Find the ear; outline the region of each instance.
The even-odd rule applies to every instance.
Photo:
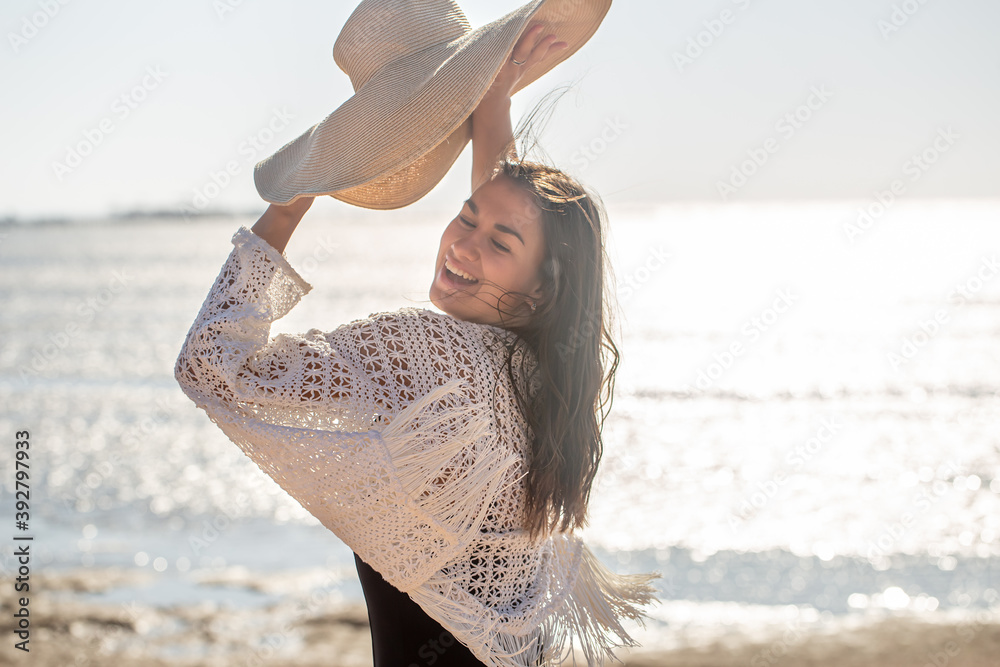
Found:
[[[538,280],[534,286],[528,294],[531,300],[538,301],[544,297],[544,293],[542,287],[542,281]]]

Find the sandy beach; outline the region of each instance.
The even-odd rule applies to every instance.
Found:
[[[153,607],[138,602],[106,604],[81,600],[80,595],[115,587],[141,587],[146,576],[110,567],[82,574],[40,574],[31,581],[35,593],[31,599],[30,653],[14,649],[13,618],[6,614],[2,626],[7,639],[0,650],[0,664],[27,664],[43,667],[110,665],[121,667],[153,667],[170,666],[227,667],[265,665],[276,667],[358,667],[372,665],[367,615],[363,605],[326,600],[316,594],[291,596],[274,605],[244,611],[208,602],[195,605]],[[868,620],[853,619],[774,628],[751,635],[739,630],[711,633],[677,630],[653,640],[647,648],[619,651],[619,657],[630,667],[700,667],[793,665],[807,667],[1000,667],[1000,615],[985,610],[959,618],[954,612],[934,612]],[[13,609],[14,593],[9,586],[1,593],[4,609]]]

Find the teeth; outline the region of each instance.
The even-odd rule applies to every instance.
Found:
[[[454,266],[446,258],[445,265],[447,269],[459,276],[472,281],[477,281],[477,279]]]

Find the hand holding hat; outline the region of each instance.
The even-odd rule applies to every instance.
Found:
[[[512,95],[576,52],[596,31],[610,7],[611,0],[534,0],[490,23],[473,30],[455,0],[362,0],[348,19],[334,45],[333,56],[338,65],[350,78],[356,93],[331,114],[254,167],[254,181],[263,200],[284,206],[298,199],[327,194],[351,204],[372,209],[391,209],[405,206],[423,197],[443,178],[471,138],[471,115],[498,77],[497,89]],[[521,37],[532,22],[542,26],[543,34],[556,34],[568,46],[554,49],[547,37],[523,52]]]
[[[502,98],[511,96],[521,78],[526,70],[541,62],[552,52],[567,48],[568,44],[563,41],[555,41],[559,38],[552,33],[540,38],[545,25],[535,24],[523,34],[514,47],[510,57],[504,63],[489,89],[479,104],[486,102],[494,96]]]

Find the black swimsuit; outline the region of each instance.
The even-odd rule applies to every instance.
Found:
[[[428,615],[407,595],[386,582],[380,574],[355,554],[356,566],[367,604],[373,648],[374,667],[486,667],[471,652],[468,648],[456,640],[454,636]]]

